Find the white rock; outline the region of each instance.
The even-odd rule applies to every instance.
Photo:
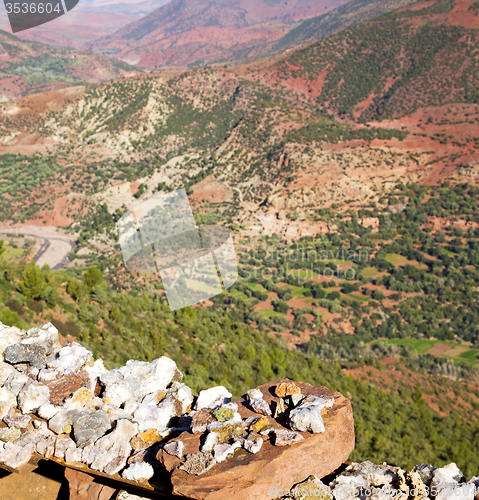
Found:
[[[135,463],[131,464],[128,468],[123,471],[122,477],[128,480],[137,481],[150,479],[154,474],[154,470],[152,466],[144,461],[139,463]]]
[[[1,401],[0,402],[0,420],[1,420],[6,416],[7,416],[12,408],[12,405],[8,403]]]
[[[303,432],[309,431],[315,433],[321,433],[325,432],[324,422],[322,416],[322,411],[326,408],[331,407],[334,402],[334,398],[331,397],[332,401],[317,397],[314,399],[304,402],[290,412],[290,426],[292,430]]]
[[[176,440],[168,443],[164,446],[164,449],[167,453],[180,459],[183,457],[185,447],[182,441],[180,440]]]
[[[193,396],[191,388],[183,384],[176,393],[176,399],[180,402],[181,406],[181,413],[183,414],[187,413],[188,408],[190,407],[193,402]]]
[[[232,444],[227,443],[223,444],[218,444],[214,446],[214,455],[216,462],[220,463],[226,460],[230,456],[234,455],[236,450],[242,446],[239,442],[235,442]]]
[[[119,383],[109,384],[104,391],[103,398],[105,402],[120,406],[129,400],[135,400],[137,395],[140,390],[140,386],[141,384],[140,380],[127,379]]]
[[[232,395],[224,386],[219,386],[208,389],[200,391],[199,395],[197,400],[195,409],[198,410],[204,408],[214,408],[225,404],[230,402]]]
[[[36,410],[42,405],[49,402],[50,392],[47,386],[38,382],[32,381],[31,383],[26,385],[20,392],[18,396],[18,403],[19,407],[24,414],[31,413]]]
[[[254,440],[246,439],[243,446],[249,452],[253,454],[254,454],[258,453],[261,449],[263,444],[263,439],[259,437],[260,438],[258,438]]]
[[[16,371],[14,367],[11,365],[0,360],[0,387],[4,385],[5,381],[7,380],[10,375]]]
[[[127,420],[119,420],[114,430],[108,434],[102,437],[95,442],[95,446],[106,451],[118,452],[123,443],[127,443],[129,447],[130,440],[138,433],[138,425]]]
[[[40,440],[36,444],[36,451],[38,454],[42,455],[46,458],[50,458],[53,456],[55,448],[56,436],[45,436]]]
[[[455,463],[451,463],[441,468],[439,468],[434,471],[431,485],[433,486],[435,482],[437,483],[441,482],[448,483],[455,483],[459,482],[465,478],[462,473]]]
[[[4,446],[2,451],[0,451],[0,462],[4,462],[8,466],[15,469],[20,467],[28,463],[32,456],[35,446],[34,444],[28,444],[24,446],[18,446],[11,442],[7,442]]]
[[[250,402],[256,399],[264,399],[263,393],[258,389],[252,389],[247,391],[247,396]]]
[[[23,415],[16,412],[12,410],[8,414],[8,415],[4,417],[3,421],[8,425],[6,426],[13,427],[26,428],[31,421],[31,417],[28,415]]]
[[[0,402],[3,402],[12,406],[16,406],[17,404],[17,399],[14,393],[5,387],[1,387],[0,390]]]
[[[127,361],[126,365],[120,368],[115,369],[100,375],[100,381],[106,386],[105,393],[108,398],[115,397],[115,404],[121,404],[130,399],[138,401],[145,396],[159,390],[165,390],[172,381],[176,378],[180,378],[181,374],[178,370],[174,361],[164,356],[150,363],[141,361],[131,360]],[[116,388],[110,387],[116,384],[123,386],[123,390],[117,387]],[[130,396],[125,395],[130,392]],[[121,402],[117,403],[120,398]]]
[[[216,445],[220,443],[220,434],[215,432],[211,432],[207,434],[206,439],[202,447],[201,448],[201,452],[212,452],[215,446]]]
[[[42,383],[47,384],[52,381],[56,380],[61,377],[64,373],[63,369],[52,369],[44,368],[39,371],[37,378],[38,381]]]
[[[177,416],[177,408],[176,403],[172,397],[169,397],[162,401],[159,406],[141,404],[134,413],[134,421],[139,424],[140,432],[149,428],[154,428],[160,431],[165,430],[173,417]],[[143,428],[148,422],[151,423],[150,427]]]
[[[82,450],[82,462],[88,465],[90,465],[96,459],[97,455],[103,454],[106,452],[105,451],[92,445],[86,445]]]
[[[33,382],[31,378],[24,374],[15,370],[7,379],[4,385],[4,387],[8,389],[16,396],[18,395],[20,391],[24,388],[27,383]]]
[[[94,362],[92,366],[87,365],[84,369],[88,373],[90,381],[90,386],[89,388],[93,394],[94,393],[96,385],[99,379],[102,374],[107,373],[107,370],[104,365],[103,359],[99,359]]]
[[[154,392],[149,394],[145,396],[141,399],[141,404],[152,405],[157,405],[166,395],[165,391],[156,391]],[[135,401],[131,400],[129,400],[133,402]]]
[[[81,464],[82,458],[82,450],[78,448],[73,448],[71,447],[66,450],[65,455],[65,462],[70,463],[80,462]]]
[[[353,499],[358,498],[358,492],[362,490],[367,490],[370,486],[369,482],[362,476],[358,476],[340,475],[330,484],[331,489],[333,492],[335,500],[349,500]]]
[[[105,454],[98,455],[92,463],[92,468],[103,471],[108,474],[115,474],[125,467],[128,458],[131,453],[130,439],[138,433],[138,425],[126,420],[119,420],[114,431],[104,436],[95,442],[95,447],[105,451]]]
[[[124,411],[130,415],[131,416],[132,416],[139,406],[139,403],[135,401],[131,400],[127,401],[126,401],[123,407]]]
[[[264,399],[254,399],[250,400],[250,405],[255,412],[264,415],[269,416],[273,415],[272,414],[270,407]]]
[[[111,452],[108,452],[104,450],[100,450],[103,452],[98,454],[97,454],[90,466],[93,470],[103,471],[104,469],[110,462],[116,458],[116,454]]]
[[[65,375],[73,373],[79,370],[88,363],[93,364],[93,356],[91,352],[76,342],[67,345],[62,348],[55,359],[48,362],[47,367],[51,369],[56,369],[63,370]]]
[[[17,343],[21,341],[22,335],[22,331],[16,327],[10,327],[0,322],[0,360],[3,360],[3,356],[5,348],[9,346]]]
[[[49,420],[48,425],[51,430],[58,434],[63,434],[66,430],[65,428],[72,425],[75,417],[79,412],[76,410],[69,411],[69,410],[62,409],[62,410],[58,412]]]
[[[62,407],[54,405],[49,402],[42,404],[37,410],[37,415],[41,418],[48,420],[52,419],[61,409],[62,411]]]
[[[73,440],[69,438],[61,437],[57,437],[55,443],[54,457],[61,459],[64,459],[66,454],[67,450],[72,449],[72,450],[77,448]]]

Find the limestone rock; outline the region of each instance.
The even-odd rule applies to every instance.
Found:
[[[334,402],[334,398],[323,398],[314,396],[305,399],[299,406],[290,412],[290,421],[291,429],[303,432],[309,431],[315,433],[321,433],[325,432],[324,422],[322,417],[322,413],[324,409],[333,407]]]
[[[48,425],[51,430],[58,434],[69,433],[72,429],[73,420],[80,412],[77,410],[67,410],[63,409],[58,412],[49,420]]]
[[[293,396],[291,395],[300,393],[300,388],[293,382],[284,382],[280,384],[275,388],[275,393],[277,397],[284,398],[287,396]]]
[[[30,330],[22,337],[21,341],[5,348],[4,357],[6,361],[13,364],[26,363],[38,369],[45,367],[47,360],[61,350],[61,345],[59,341],[58,330],[50,323],[40,328],[34,328]]]
[[[122,477],[128,480],[135,481],[147,480],[151,478],[154,474],[154,469],[150,464],[145,462],[135,463],[128,466],[122,473]]]
[[[135,450],[147,448],[160,441],[161,440],[161,436],[157,429],[149,429],[145,431],[138,434],[132,438],[130,444],[133,450]]]
[[[65,459],[65,453],[70,449],[74,450],[76,447],[74,441],[66,435],[61,435],[56,438],[55,444],[54,457],[61,459]]]
[[[215,421],[215,417],[212,412],[213,411],[208,409],[204,408],[195,412],[192,419],[191,429],[193,433],[200,433],[205,432],[207,427],[211,422]]]
[[[18,446],[11,442],[8,442],[4,445],[3,450],[0,450],[0,462],[2,462],[9,467],[16,469],[21,467],[29,462],[32,456],[35,446],[34,444],[28,444],[24,446]]]
[[[17,404],[17,399],[15,395],[15,394],[5,387],[1,387],[0,390],[0,402],[3,402],[11,406],[16,406]]]
[[[220,434],[212,432],[210,432],[206,437],[205,441],[200,451],[204,453],[211,452],[213,451],[216,445],[221,443],[221,439]]]
[[[37,410],[37,415],[41,418],[48,420],[52,419],[62,408],[59,406],[54,405],[49,402],[47,402],[40,406]]]
[[[8,415],[8,414],[12,408],[12,405],[8,403],[1,401],[0,402],[0,420],[3,420],[4,417]]]
[[[109,398],[111,403],[119,405],[130,399],[137,401],[147,395],[160,390],[165,390],[174,380],[181,380],[182,376],[173,360],[163,356],[150,363],[141,361],[131,360],[127,361],[126,365],[102,374],[99,377],[101,383],[105,388],[105,397]]]
[[[16,327],[10,327],[0,322],[0,360],[3,360],[4,350],[9,346],[17,343],[21,341],[22,335],[22,331]]]
[[[166,396],[166,391],[162,390],[158,391],[156,391],[143,397],[141,400],[142,405],[143,404],[150,405],[158,405]]]
[[[4,417],[3,421],[10,427],[17,427],[25,429],[31,421],[31,417],[28,415],[22,415],[11,410],[8,415]]]
[[[199,395],[196,402],[196,410],[200,410],[203,408],[210,408],[212,409],[225,403],[228,403],[231,399],[232,394],[223,386],[219,386],[208,389],[200,391]]]
[[[256,412],[264,415],[271,416],[272,412],[269,406],[263,398],[263,394],[261,390],[257,389],[252,389],[247,392],[247,397],[249,401],[251,408]]]
[[[313,474],[321,478],[336,470],[346,460],[354,447],[354,429],[352,411],[350,402],[338,393],[323,387],[315,387],[305,383],[295,382],[302,394],[336,398],[334,406],[324,417],[326,431],[321,434],[305,433],[303,442],[289,446],[274,446],[274,438],[264,440],[260,453],[252,454],[245,450],[239,449],[225,461],[217,463],[205,473],[199,475],[189,474],[180,467],[182,461],[160,449],[157,454],[157,459],[170,474],[174,494],[198,500],[224,500],[226,486],[228,490],[227,496],[239,500],[248,500],[252,498],[271,499],[270,486],[274,485],[279,490],[287,492],[296,484]],[[185,444],[185,455],[193,455],[199,453],[204,439],[202,435],[184,431],[177,438]],[[259,387],[260,394],[268,405],[275,403],[280,399],[274,395],[274,388],[281,383],[290,380],[278,380]],[[250,417],[257,419],[258,415],[253,412],[245,395],[236,401],[243,422]],[[280,422],[275,422],[274,427],[288,431]],[[233,440],[241,444],[244,436],[238,436]],[[285,467],[285,464],[295,464],[291,467]],[[261,481],[257,480],[261,470]]]
[[[16,371],[14,367],[9,364],[4,362],[0,360],[0,387],[2,387],[7,379],[11,375]]]
[[[26,385],[20,392],[18,396],[18,403],[19,407],[24,414],[31,413],[36,410],[42,405],[48,402],[50,397],[49,390],[47,386],[38,382],[32,381],[31,383]]]
[[[283,429],[275,429],[275,440],[274,442],[275,446],[287,446],[303,441],[303,436],[297,432],[287,430]]]
[[[17,397],[20,392],[25,386],[27,384],[33,381],[26,375],[15,370],[7,379],[4,385],[4,387],[10,391]]]
[[[186,456],[186,461],[180,465],[179,469],[183,470],[189,474],[199,475],[203,474],[209,470],[215,465],[216,461],[215,457],[209,452],[204,453],[190,454]]]
[[[36,449],[35,451],[46,458],[50,458],[53,455],[55,447],[56,437],[54,436],[45,436],[36,443]]]
[[[255,433],[251,433],[245,441],[243,445],[246,450],[251,453],[254,454],[258,453],[261,449],[263,444],[263,440],[260,436],[256,437]]]
[[[257,413],[268,416],[271,416],[272,412],[269,406],[264,399],[254,399],[250,401],[250,404],[254,411]]]
[[[184,444],[179,440],[168,442],[164,447],[165,452],[180,459],[182,459],[184,452]]]
[[[52,369],[62,371],[64,375],[72,374],[78,371],[88,363],[93,364],[93,356],[91,352],[76,342],[73,342],[61,348],[55,359],[48,361],[47,366]]]
[[[106,413],[100,410],[91,412],[87,411],[78,412],[75,409],[71,419],[73,427],[74,436],[78,447],[83,447],[88,443],[92,443],[105,434],[111,427],[110,418]]]

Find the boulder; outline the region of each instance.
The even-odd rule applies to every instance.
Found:
[[[237,500],[249,500],[260,498],[265,500],[276,498],[272,491],[288,491],[293,486],[312,474],[321,479],[335,470],[347,459],[354,448],[355,441],[353,416],[350,401],[337,392],[305,383],[296,382],[302,394],[308,396],[334,397],[334,405],[324,417],[325,433],[316,434],[309,432],[302,432],[303,441],[286,446],[275,446],[275,433],[268,434],[260,450],[255,455],[243,449],[238,449],[221,462],[212,459],[201,471],[200,475],[190,474],[179,467],[199,457],[201,445],[204,439],[204,435],[182,432],[177,439],[183,441],[185,458],[180,459],[167,453],[162,449],[158,450],[157,459],[170,473],[174,494],[200,500],[206,499],[211,500],[230,498]],[[275,388],[282,383],[290,383],[290,380],[277,380],[258,387],[269,407],[273,403],[278,403],[279,398],[275,393]],[[243,419],[259,416],[251,408],[247,395],[236,401],[239,413]],[[269,418],[275,429],[291,432],[286,419],[280,421]],[[208,468],[214,460],[214,465]]]

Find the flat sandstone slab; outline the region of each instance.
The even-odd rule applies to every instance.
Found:
[[[304,480],[312,474],[321,478],[331,473],[347,460],[355,445],[353,414],[350,401],[339,393],[322,386],[313,386],[306,383],[296,382],[304,395],[316,395],[336,398],[333,408],[323,416],[326,430],[324,433],[314,434],[307,432],[301,433],[304,439],[301,443],[280,447],[273,445],[274,434],[266,437],[262,448],[255,456],[242,448],[225,461],[214,465],[209,471],[199,476],[192,475],[178,469],[182,461],[159,450],[158,459],[170,473],[174,494],[200,500],[222,500],[230,498],[237,500],[276,499],[281,491],[283,495],[295,484]],[[185,455],[199,452],[200,445],[204,443],[204,434],[193,434],[184,431],[178,438],[185,444]],[[280,398],[275,395],[274,388],[282,382],[291,382],[283,379],[267,383],[259,387],[267,403],[278,402]],[[250,409],[245,396],[236,401],[242,418],[259,416]],[[276,429],[289,429],[277,420],[267,417]],[[274,403],[272,409],[274,414]]]

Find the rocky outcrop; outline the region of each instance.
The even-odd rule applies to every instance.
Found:
[[[291,430],[290,415],[295,410],[290,395],[285,396],[286,412],[276,419],[270,416],[262,417],[253,409],[260,397],[267,407],[274,409],[282,398],[276,395],[275,389],[291,382],[287,380],[278,380],[263,385],[234,402],[244,427],[244,432],[235,436],[233,431],[229,436],[233,445],[236,439],[241,442],[241,435],[250,433],[249,421],[253,424],[261,418],[264,424],[268,423],[270,428],[262,433],[260,428],[253,442],[260,438],[262,445],[256,455],[249,452],[247,446],[230,449],[231,456],[220,463],[210,464],[217,454],[214,446],[214,455],[200,456],[211,432],[206,435],[183,432],[177,439],[183,442],[186,456],[198,467],[202,466],[206,469],[199,475],[188,473],[182,465],[182,461],[160,449],[157,458],[171,474],[174,494],[196,499],[221,499],[227,497],[238,499],[275,498],[270,491],[272,486],[284,492],[311,474],[323,477],[337,469],[348,457],[354,447],[354,432],[353,417],[350,402],[339,393],[323,387],[317,387],[296,381],[295,386],[301,395],[296,408],[301,408],[301,400],[307,401],[309,396],[324,399],[330,407],[329,411],[322,415],[320,410],[316,416],[316,421],[324,426],[325,430],[318,429],[296,432]],[[315,419],[309,414],[304,417],[304,428]],[[298,426],[302,418],[298,416],[295,421]],[[290,388],[289,394],[295,394],[296,389]]]
[[[354,498],[389,499],[433,498],[443,500],[459,497],[469,500],[479,500],[479,478],[472,478],[469,483],[454,463],[438,469],[423,463],[409,471],[386,465],[375,465],[370,462],[354,463],[331,481],[331,475],[346,461],[354,447],[354,426],[351,404],[343,395],[327,388],[284,379],[262,384],[235,401],[225,387],[212,387],[194,397],[190,388],[181,382],[182,374],[171,359],[162,357],[150,363],[130,360],[125,366],[108,371],[88,350],[74,342],[62,347],[58,342],[58,331],[51,323],[25,332],[0,324],[0,447],[0,466],[12,471],[29,472],[41,458],[50,459],[83,472],[67,472],[72,498],[108,498],[123,486],[134,483],[145,489],[158,487],[161,477],[161,490],[195,500],[232,498],[236,500],[289,498],[300,499],[314,498],[345,500]],[[111,489],[93,481],[99,475],[113,481]],[[329,476],[329,483],[321,480]]]

